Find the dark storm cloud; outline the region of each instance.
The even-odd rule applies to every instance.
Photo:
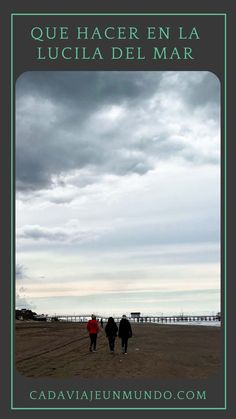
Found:
[[[209,72],[205,74],[204,83],[198,83],[196,87],[192,86],[186,93],[186,99],[190,104],[192,106],[205,106],[213,103],[214,111],[218,106],[220,98],[220,82],[218,78],[214,74]]]
[[[123,73],[83,72],[72,72],[68,73],[58,72],[29,72],[20,77],[17,83],[17,108],[18,112],[16,152],[17,158],[16,168],[17,176],[17,186],[19,190],[36,189],[44,188],[50,183],[52,174],[58,174],[62,171],[94,165],[99,169],[110,162],[112,153],[117,155],[119,151],[112,147],[112,138],[114,134],[111,129],[104,138],[103,142],[95,138],[96,132],[91,135],[84,133],[84,126],[89,123],[89,119],[95,111],[103,106],[115,104],[120,105],[129,103],[142,97],[143,100],[148,97],[153,86],[153,81],[148,74],[141,77],[137,73],[133,73],[131,77],[127,77],[127,73]],[[123,158],[115,171],[126,173],[136,167],[139,162],[132,158]],[[56,120],[50,124],[47,119],[51,117],[46,111],[43,119],[39,117],[43,104],[56,114]],[[33,99],[33,105],[25,109],[22,100],[27,102]],[[155,78],[155,88],[158,87],[160,76]],[[137,173],[141,170],[137,166]]]
[[[153,158],[160,159],[166,159],[183,154],[188,161],[195,161],[191,153],[185,152],[186,145],[177,139],[169,138],[168,126],[164,128],[164,132],[160,134],[159,121],[153,121],[154,127],[149,128],[149,120],[146,124],[146,134],[135,135],[137,130],[145,126],[145,114],[140,121],[141,110],[148,113],[148,107],[154,95],[163,94],[162,84],[165,73],[159,72],[26,72],[18,79],[16,87],[16,173],[17,189],[22,192],[44,189],[51,186],[53,177],[62,175],[72,170],[88,168],[96,175],[100,173],[113,173],[122,176],[131,173],[143,174],[153,168]],[[219,90],[216,84],[211,79],[215,77],[206,73],[198,83],[188,84],[179,88],[177,82],[173,88],[183,96],[189,107],[205,106],[211,108],[217,105],[218,96],[215,92]],[[110,122],[99,118],[100,111],[106,114],[114,106],[122,108],[129,116],[119,123],[111,118]]]
[[[67,237],[66,233],[62,231],[59,230],[55,231],[51,231],[36,225],[34,226],[25,226],[18,235],[19,238],[28,239],[38,240],[43,239],[51,241],[65,241]]]
[[[212,109],[219,111],[220,91],[220,81],[214,73],[208,72],[198,71],[200,72],[166,72],[167,76],[165,82],[165,92],[175,91],[177,96],[181,95],[186,103],[190,108],[207,107],[212,107]]]
[[[20,229],[17,235],[18,238],[27,240],[40,241],[42,240],[48,242],[59,242],[64,243],[62,242],[75,243],[84,243],[92,241],[97,239],[103,231],[98,232],[94,231],[80,231],[75,228],[69,229],[65,227],[55,228],[47,228],[37,225],[27,225]]]
[[[17,91],[19,95],[31,94],[47,98],[49,97],[56,102],[65,104],[65,106],[73,105],[77,105],[81,112],[93,109],[102,105],[110,103],[114,101],[118,103],[135,100],[142,98],[149,97],[151,92],[157,89],[160,83],[162,77],[162,73],[141,72],[107,72],[97,71],[86,72],[83,71],[79,72],[28,72],[23,74],[17,81]]]

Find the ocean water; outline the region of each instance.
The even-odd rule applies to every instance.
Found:
[[[221,322],[219,321],[189,321],[169,322],[163,322],[157,323],[152,321],[151,323],[154,323],[159,325],[161,324],[165,325],[180,326],[184,325],[189,326],[204,326],[221,327]]]

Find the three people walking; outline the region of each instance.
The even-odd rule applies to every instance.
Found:
[[[128,345],[128,341],[132,336],[132,330],[131,325],[125,314],[120,321],[119,326],[119,330],[116,324],[113,317],[109,317],[105,329],[106,337],[108,338],[109,348],[111,353],[114,353],[115,345],[115,340],[118,335],[121,340],[122,352],[123,354],[127,354]],[[89,333],[90,341],[90,346],[89,348],[90,352],[96,352],[97,335],[99,330],[98,322],[95,315],[93,314],[87,324],[87,329]]]

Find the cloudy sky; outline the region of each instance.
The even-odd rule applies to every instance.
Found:
[[[139,311],[143,313],[215,312],[220,310],[220,83],[213,73],[203,72],[122,72],[83,71],[77,72],[26,72],[17,80],[16,89],[16,307],[32,309],[39,313],[56,314],[76,313],[119,314]]]

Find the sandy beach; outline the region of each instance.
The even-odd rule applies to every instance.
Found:
[[[133,336],[129,341],[128,354],[124,356],[121,352],[120,338],[116,339],[115,353],[111,354],[108,347],[108,342],[103,329],[101,329],[98,336],[96,353],[89,353],[89,339],[85,324],[56,322],[52,323],[44,322],[26,322],[20,321],[16,323],[15,346],[15,360],[17,370],[22,374],[29,377],[55,377],[62,378],[78,376],[89,378],[93,377],[100,378],[112,377],[117,378],[145,377],[160,378],[206,378],[217,374],[221,363],[221,328],[208,326],[183,326],[144,324],[132,324]]]

